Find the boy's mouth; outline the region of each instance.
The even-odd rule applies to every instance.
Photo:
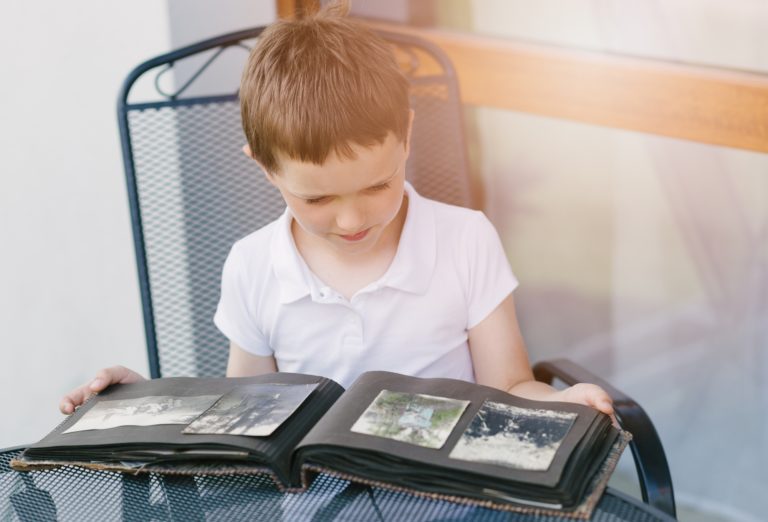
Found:
[[[359,241],[366,237],[370,229],[371,228],[368,228],[364,230],[355,234],[349,235],[340,235],[340,237],[347,241],[352,242]]]

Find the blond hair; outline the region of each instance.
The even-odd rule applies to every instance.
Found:
[[[371,146],[382,143],[390,132],[402,142],[406,142],[409,122],[408,84],[386,42],[360,23],[346,17],[348,2],[336,2],[301,19],[277,21],[265,30],[250,55],[241,80],[240,93],[241,113],[244,132],[254,158],[270,173],[279,172],[277,151],[292,159],[321,165],[332,151],[342,157],[355,158],[351,145]]]

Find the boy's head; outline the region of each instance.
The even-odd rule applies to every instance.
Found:
[[[243,126],[252,157],[270,174],[280,174],[280,157],[321,165],[332,153],[341,158],[355,158],[354,145],[369,147],[382,144],[390,133],[401,143],[407,144],[410,122],[408,83],[401,71],[390,48],[383,40],[361,24],[345,17],[348,7],[347,2],[337,2],[304,19],[278,21],[264,31],[245,68],[240,87],[241,110]]]

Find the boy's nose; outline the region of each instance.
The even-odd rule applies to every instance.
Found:
[[[355,233],[361,231],[365,224],[365,213],[363,208],[360,205],[353,203],[342,205],[336,217],[336,223],[340,231],[347,233]]]

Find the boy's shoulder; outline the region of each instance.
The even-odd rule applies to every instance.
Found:
[[[270,262],[270,254],[275,246],[275,244],[282,229],[287,226],[285,222],[286,217],[283,213],[281,216],[242,238],[238,240],[233,244],[231,252],[236,254],[245,260],[249,265],[258,264],[265,264]]]
[[[422,197],[422,203],[425,208],[429,208],[430,213],[434,216],[435,229],[438,234],[447,234],[455,237],[457,233],[466,232],[470,233],[480,227],[484,228],[488,226],[492,226],[485,214],[481,211],[442,202]]]
[[[450,220],[466,221],[466,220],[475,218],[479,215],[483,215],[484,214],[480,211],[431,199],[423,198],[432,208],[436,216],[443,217]]]
[[[409,207],[409,213],[414,210],[408,217],[400,239],[400,248],[412,252],[418,252],[428,260],[433,255],[447,264],[459,263],[463,265],[478,252],[496,252],[499,241],[499,235],[492,223],[483,212],[430,199],[416,194],[414,205]]]

